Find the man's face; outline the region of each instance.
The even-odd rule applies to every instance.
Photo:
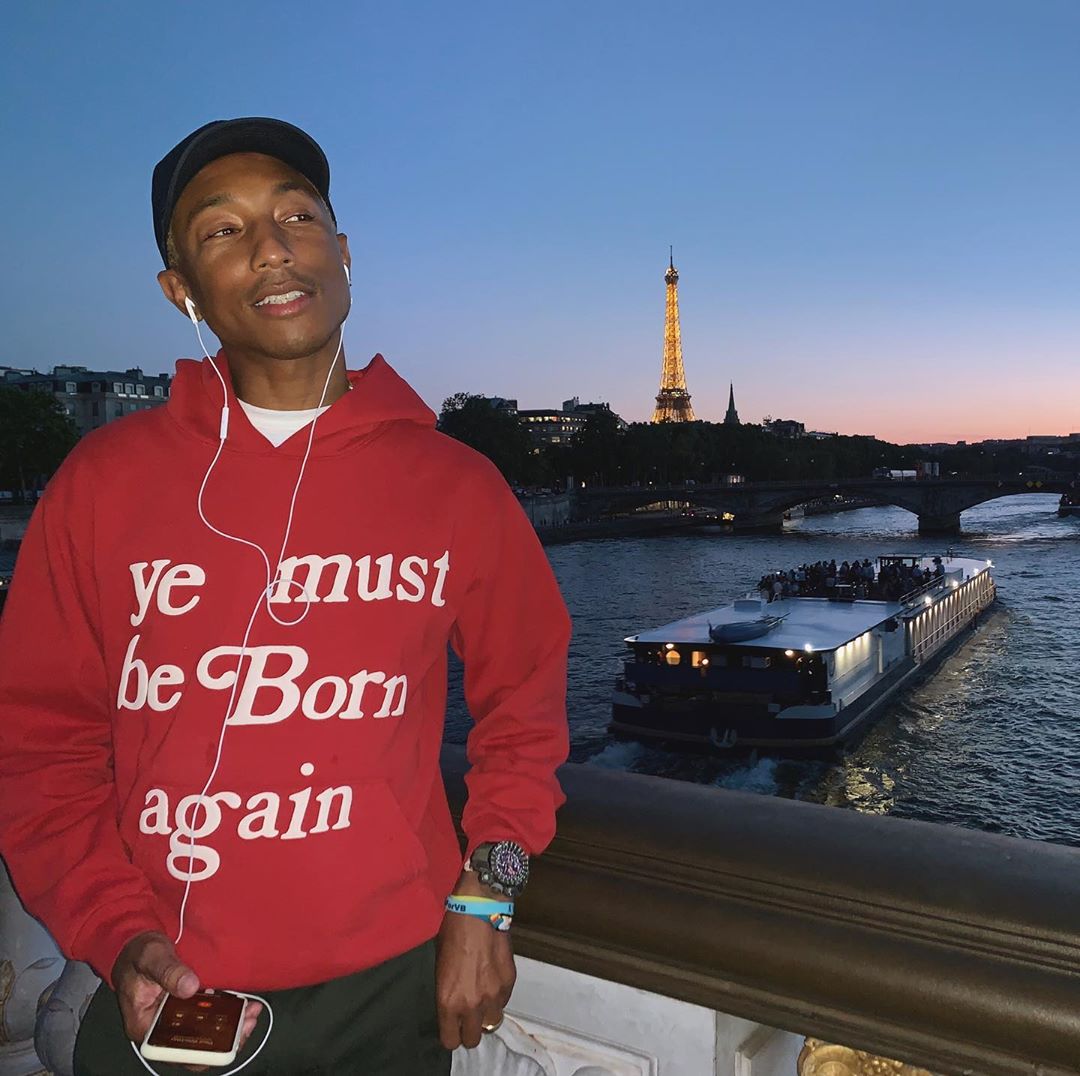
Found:
[[[333,337],[349,310],[349,289],[343,266],[349,259],[346,237],[337,235],[327,207],[305,178],[281,161],[265,155],[248,153],[225,156],[204,167],[187,185],[176,205],[170,230],[179,262],[157,277],[167,297],[184,313],[184,298],[190,294],[199,311],[226,348],[242,349],[276,359],[296,359],[314,354]]]

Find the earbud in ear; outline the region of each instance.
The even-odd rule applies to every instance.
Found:
[[[190,319],[197,327],[199,319],[193,301],[188,295],[184,301]]]
[[[347,282],[351,285],[351,278],[350,269],[348,265],[343,263],[344,271],[346,276]]]

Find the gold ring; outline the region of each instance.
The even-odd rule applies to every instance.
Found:
[[[489,1034],[497,1030],[501,1025],[503,1021],[503,1017],[501,1014],[497,1022],[490,1024],[482,1024],[482,1031]]]

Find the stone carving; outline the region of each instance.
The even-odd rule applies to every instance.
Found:
[[[798,1058],[798,1076],[934,1076],[929,1071],[898,1061],[882,1058],[866,1052],[839,1045],[826,1043],[814,1038],[807,1038]]]
[[[611,1070],[594,1065],[568,1069],[560,1065],[547,1049],[512,1019],[506,1017],[497,1031],[483,1036],[478,1047],[471,1049],[459,1048],[453,1055],[451,1076],[613,1076]]]
[[[13,989],[15,977],[14,969],[11,960],[5,959],[0,961],[0,1046],[8,1044],[17,1040],[8,1032],[7,1019],[7,1004]]]
[[[497,1031],[483,1036],[478,1047],[471,1049],[459,1048],[453,1055],[451,1076],[557,1076],[555,1065],[546,1050],[512,1020],[506,1017]]]
[[[91,999],[101,982],[87,964],[69,960],[39,1011],[34,1034],[34,1043],[38,1055],[52,1076],[73,1076],[73,1055],[75,1041],[79,1026]]]
[[[43,927],[22,909],[3,864],[0,862],[0,1076],[34,1076],[45,1072],[35,1050],[33,1039],[37,1017],[49,998],[51,990],[65,962]]]

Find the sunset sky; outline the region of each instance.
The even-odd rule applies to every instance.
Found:
[[[813,428],[917,442],[1080,431],[1080,3],[1070,0],[850,0],[672,3],[602,0],[532,4],[193,2],[174,6],[142,3],[23,4],[6,11],[0,64],[5,222],[1,275],[5,328],[0,365],[165,369],[198,350],[190,325],[161,298],[148,201],[152,166],[181,137],[214,117],[275,115],[305,127],[326,149],[332,168],[331,198],[353,250],[354,310],[345,332],[351,367],[380,350],[434,408],[456,390],[515,397],[522,407],[558,406],[567,397],[606,400],[629,421],[649,418],[660,377],[668,244],[679,268],[685,367],[697,417],[722,420],[731,379],[742,419],[795,418]]]

